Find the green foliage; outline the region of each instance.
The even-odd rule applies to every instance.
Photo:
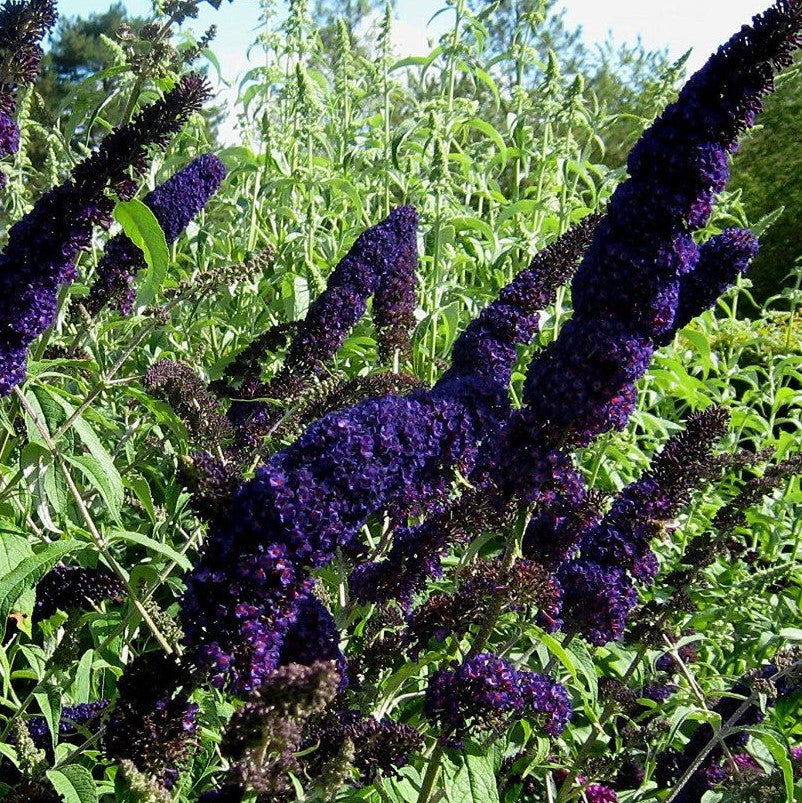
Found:
[[[802,175],[798,158],[799,148],[799,131],[802,120],[802,72],[798,66],[782,76],[775,93],[767,99],[765,109],[759,120],[760,125],[745,138],[741,148],[734,158],[732,186],[742,190],[745,207],[751,220],[757,220],[778,210],[782,210],[782,214],[761,238],[761,250],[751,276],[756,297],[760,303],[780,291],[787,282],[787,278],[802,250],[802,235],[798,221],[802,215]]]

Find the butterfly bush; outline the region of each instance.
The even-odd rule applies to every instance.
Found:
[[[651,542],[666,533],[694,490],[718,475],[724,463],[712,453],[728,416],[716,406],[692,416],[637,479],[606,501],[588,487],[573,455],[608,431],[624,429],[635,408],[638,384],[658,347],[714,302],[748,268],[758,243],[749,231],[735,228],[704,238],[716,195],[727,186],[729,157],[800,42],[802,5],[781,0],[717,51],[638,141],[605,214],[588,216],[537,255],[457,337],[449,367],[431,389],[397,378],[339,384],[302,408],[303,431],[241,478],[240,460],[261,458],[284,410],[260,399],[295,400],[317,384],[372,300],[381,361],[396,366],[408,357],[416,300],[417,212],[404,205],[358,237],[302,320],[259,337],[216,386],[233,396],[224,421],[215,399],[185,364],[157,361],[143,380],[150,392],[166,397],[209,448],[183,467],[196,478],[195,508],[211,525],[177,607],[183,633],[180,659],[145,651],[125,667],[102,736],[103,748],[133,785],[144,777],[164,800],[187,766],[204,716],[192,694],[206,682],[235,699],[220,751],[229,768],[203,801],[271,800],[292,794],[292,780],[306,775],[357,786],[397,775],[424,747],[424,732],[436,739],[421,786],[421,802],[436,779],[442,752],[478,739],[489,744],[522,719],[553,741],[554,756],[571,741],[560,739],[570,721],[585,715],[548,666],[541,674],[524,668],[536,645],[518,662],[517,639],[493,652],[491,632],[504,612],[514,611],[525,635],[533,624],[601,646],[622,638],[643,585],[653,582],[660,568]],[[142,170],[148,144],[163,144],[206,94],[198,77],[189,78],[114,134],[13,228],[0,261],[5,302],[0,305],[0,392],[7,393],[23,378],[28,347],[56,319],[58,291],[75,278],[77,255],[90,244],[93,226],[109,224],[108,186],[129,198],[128,169]],[[727,730],[699,764],[697,758],[715,734],[707,723],[697,726],[684,750],[664,750],[658,759],[657,784],[665,789],[685,775],[682,800],[696,800],[731,777],[756,771],[748,754],[726,752],[744,747],[749,737]],[[226,171],[208,154],[190,164],[145,199],[171,243],[220,185]],[[599,684],[599,691],[632,720],[669,706],[679,689],[671,673],[696,654],[660,645],[654,662],[668,676]],[[781,700],[798,691],[797,657],[790,657],[739,684],[711,708],[729,728],[760,722],[757,694]],[[391,671],[397,658],[420,661],[410,724],[392,721],[391,700],[376,701],[367,649],[360,664],[345,657],[353,642],[377,645],[373,663]],[[43,582],[37,618],[104,599],[117,591],[100,572],[57,567]],[[143,259],[128,239],[115,237],[108,246],[88,308],[111,295],[125,307],[131,277]],[[528,363],[519,407],[511,399],[512,372],[539,332],[542,313],[570,277],[574,314]],[[603,803],[619,800],[609,774],[579,766],[552,774],[565,795]],[[791,458],[786,467],[750,483],[713,522],[731,535],[745,508],[800,466]],[[288,341],[283,366],[270,381],[261,377],[263,353]],[[712,538],[694,540],[683,559],[709,566]],[[646,777],[635,761],[617,773],[620,785],[640,786]],[[421,596],[430,581],[450,571],[457,590]],[[336,619],[329,608],[327,582],[333,575],[341,598]],[[440,666],[422,656],[433,641],[447,657]],[[509,783],[528,784],[515,761],[504,769]],[[468,547],[458,568],[443,559],[453,546]],[[384,524],[380,544],[362,537],[366,526]],[[660,606],[651,638],[668,637]],[[366,610],[371,618],[360,633],[345,632]],[[374,620],[391,635],[369,641]],[[666,581],[681,588],[681,572]]]
[[[796,6],[781,2],[719,50],[644,135],[629,159],[630,178],[617,189],[573,280],[574,314],[555,341],[534,357],[526,375],[523,409],[511,412],[506,392],[517,341],[529,342],[536,331],[535,306],[547,303],[566,270],[534,270],[515,281],[456,344],[454,365],[430,392],[370,400],[328,415],[310,426],[295,443],[273,456],[233,497],[227,528],[213,532],[199,567],[189,576],[181,614],[187,643],[220,684],[228,679],[235,690],[255,689],[279,664],[282,643],[313,583],[308,570],[330,563],[337,549],[358,553],[357,532],[370,517],[385,509],[398,522],[444,500],[456,467],[503,504],[510,500],[579,506],[588,496],[567,448],[586,444],[606,430],[623,427],[635,407],[635,383],[648,368],[658,341],[676,330],[678,305],[684,296],[683,315],[701,313],[714,294],[738,275],[756,246],[748,232],[726,232],[706,246],[703,259],[691,235],[708,221],[714,197],[727,181],[727,157],[742,130],[752,124],[761,96],[772,89],[772,69],[787,65],[798,40]],[[391,218],[362,236],[288,351],[289,365],[316,367],[320,355],[331,355],[361,312],[375,273],[361,266],[390,263],[396,253]],[[563,594],[564,611],[585,598],[613,597],[609,625],[585,628],[596,642],[618,637],[636,594],[627,570],[611,557],[602,563],[586,558],[566,563],[556,574],[573,596]],[[389,561],[361,566],[351,576],[352,593],[365,600],[381,584],[381,571],[394,574],[402,562],[430,561],[438,543],[424,524],[396,533]],[[641,556],[633,574],[654,573],[641,533],[620,513],[628,502],[625,496],[603,526],[630,539]],[[593,540],[586,540],[587,555],[593,556]],[[556,253],[556,265],[565,266],[562,252]]]
[[[623,428],[635,408],[636,382],[648,368],[655,348],[691,317],[700,314],[745,268],[757,247],[755,238],[746,230],[729,230],[708,241],[700,251],[691,235],[708,222],[715,194],[724,188],[728,174],[727,155],[736,146],[738,134],[752,124],[762,96],[773,89],[773,70],[788,65],[799,40],[799,9],[795,3],[778,3],[726,43],[686,85],[678,97],[643,135],[628,160],[629,178],[618,187],[573,280],[574,315],[552,343],[533,358],[526,375],[523,409],[509,414],[498,437],[488,438],[479,454],[471,480],[502,500],[517,499],[545,507],[579,508],[588,502],[582,481],[571,468],[566,447],[585,445],[606,430]],[[620,636],[627,612],[637,599],[625,569],[587,561],[562,568],[563,581],[575,587],[577,604],[586,597],[598,599],[605,590],[612,601],[610,622],[593,635],[598,641]],[[360,569],[369,578],[365,583],[355,574],[356,593],[373,599],[381,565]],[[430,563],[422,573],[431,573],[432,547],[438,541],[426,522],[418,527],[422,558]],[[415,536],[400,536],[398,553],[415,556]],[[400,556],[384,564],[387,576],[398,576]],[[581,517],[587,526],[593,517]]]
[[[306,567],[319,567],[331,561],[337,548],[358,550],[356,537],[362,525],[378,510],[386,507],[396,520],[421,512],[447,494],[455,468],[469,472],[479,439],[488,433],[509,407],[506,389],[495,375],[487,378],[480,361],[472,372],[468,364],[445,376],[431,391],[372,399],[326,416],[309,427],[295,443],[275,455],[233,498],[227,528],[212,536],[206,555],[189,578],[181,616],[189,645],[197,645],[202,661],[213,662],[218,682],[230,673],[236,688],[256,688],[264,675],[276,667],[283,633],[295,620],[294,608],[311,586]],[[550,266],[558,278],[576,254],[588,230],[586,225],[542,260],[549,270],[533,269],[512,286],[533,285],[541,293],[515,306],[511,292],[505,306],[515,316],[526,318],[555,291]],[[496,367],[508,382],[517,337],[532,338],[535,330],[530,327],[487,328],[482,338],[500,343]],[[466,390],[481,387],[481,395]],[[505,338],[511,345],[501,351]]]
[[[482,419],[484,439],[492,443],[509,412],[509,384],[517,353],[516,345],[530,343],[539,330],[539,312],[554,300],[558,286],[570,276],[599,221],[598,216],[590,216],[536,256],[529,267],[520,273],[458,338],[454,346],[452,366],[434,386],[431,396],[456,398],[471,406]],[[350,592],[361,601],[383,601],[396,597],[408,603],[427,578],[439,574],[441,555],[455,538],[455,529],[480,507],[475,500],[469,500],[463,509],[439,511],[418,526],[400,529],[395,535],[392,547],[386,559],[377,563],[367,563],[355,568],[349,579]]]

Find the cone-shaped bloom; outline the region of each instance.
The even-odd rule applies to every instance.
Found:
[[[666,522],[672,520],[689,500],[691,491],[714,474],[718,464],[712,452],[713,447],[726,431],[728,417],[723,408],[711,407],[690,417],[685,430],[671,438],[660,453],[656,455],[648,472],[620,492],[608,513],[580,539],[580,555],[564,563],[556,573],[562,589],[562,617],[568,630],[585,635],[595,645],[621,638],[630,612],[637,600],[633,580],[651,582],[657,571],[657,561],[650,545]]]
[[[241,398],[286,398],[302,389],[313,376],[320,374],[366,311],[368,298],[375,294],[380,341],[396,340],[411,327],[410,317],[414,304],[415,268],[417,264],[417,212],[410,206],[401,206],[392,211],[386,219],[363,232],[332,272],[326,288],[310,306],[303,321],[299,322],[289,347],[282,371],[267,385],[262,384],[256,375],[245,376],[239,394]],[[243,442],[254,445],[269,427],[271,407],[264,403],[235,402],[228,413],[240,430]]]
[[[227,172],[221,160],[213,154],[204,154],[191,162],[147,195],[143,201],[151,210],[162,229],[168,244],[174,243],[189,223],[206,205],[211,197],[219,188]],[[98,278],[84,303],[85,308],[91,315],[95,315],[108,304],[112,304],[123,314],[130,314],[135,294],[131,285],[137,272],[145,266],[144,257],[141,250],[123,233],[109,240],[104,255],[97,267]]]
[[[728,176],[728,153],[735,148],[738,135],[753,123],[763,95],[773,89],[773,69],[787,66],[800,42],[802,11],[797,0],[781,0],[725,43],[687,83],[675,103],[670,105],[636,144],[628,160],[629,178],[615,191],[605,218],[573,281],[574,320],[530,366],[525,389],[530,425],[563,443],[585,444],[606,429],[623,427],[635,406],[634,384],[647,368],[655,345],[709,304],[742,269],[754,251],[754,243],[745,233],[727,233],[707,248],[704,260],[690,235],[708,222],[714,196],[725,187]]]

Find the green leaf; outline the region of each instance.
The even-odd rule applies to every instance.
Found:
[[[781,206],[762,217],[750,227],[751,232],[757,237],[762,237],[768,229],[772,227],[782,216],[785,210],[785,206]]]
[[[299,320],[304,317],[308,309],[310,301],[310,296],[308,283],[306,278],[298,276],[293,278],[293,314],[295,320]]]
[[[85,651],[75,669],[74,680],[72,685],[71,694],[74,701],[79,702],[90,702],[91,688],[92,670],[94,659],[94,651],[90,649]]]
[[[412,765],[407,765],[400,770],[395,777],[386,777],[381,779],[382,791],[393,803],[414,803],[418,800],[422,781],[420,773]]]
[[[18,534],[4,532],[0,538],[0,577],[5,577],[25,559],[31,557],[34,553],[26,538]],[[31,636],[31,616],[35,602],[35,593],[32,588],[24,592],[14,603],[12,613],[19,614],[17,618],[17,627],[28,635]]]
[[[121,530],[114,530],[111,534],[112,539],[120,539],[137,544],[167,557],[187,572],[192,569],[192,564],[187,558],[168,545],[158,541],[153,538],[137,532]]]
[[[575,663],[573,654],[569,653],[556,638],[545,632],[538,629],[536,637],[545,645],[549,652],[556,656],[560,662],[571,675],[575,681],[577,678],[577,668]]]
[[[80,440],[99,465],[105,478],[111,499],[120,501],[120,507],[124,497],[123,482],[110,454],[103,445],[94,429],[82,416],[77,416],[71,424],[72,429],[78,434]],[[72,417],[76,408],[69,402],[56,393],[50,393],[49,398],[56,402],[63,410],[67,417]],[[85,473],[84,468],[80,469]]]
[[[133,491],[137,498],[144,508],[152,524],[156,525],[157,519],[153,498],[149,483],[143,476],[129,476],[126,480],[126,485]]]
[[[141,200],[133,199],[129,201],[122,201],[117,203],[114,210],[114,217],[121,226],[127,237],[142,251],[147,267],[136,297],[136,306],[143,306],[150,303],[166,277],[169,263],[169,252],[164,233],[152,211]]]
[[[588,704],[590,713],[593,713],[597,702],[598,694],[598,678],[593,659],[586,645],[581,641],[577,639],[573,639],[570,647],[567,651],[571,656],[578,672],[578,676],[584,677],[587,693],[583,688],[582,693]]]
[[[61,715],[61,694],[58,688],[51,684],[47,684],[37,691],[33,695],[48,726],[50,733],[52,747],[55,749],[59,730],[59,726]]]
[[[769,751],[775,763],[782,773],[786,792],[786,800],[790,801],[794,800],[794,770],[791,760],[788,746],[779,734],[763,726],[749,727],[748,731],[753,739],[759,740]]]
[[[117,471],[111,466],[113,470],[109,472],[109,464],[101,461],[90,455],[64,455],[64,460],[79,469],[87,481],[102,497],[111,516],[115,521],[119,521],[121,509],[124,501],[122,482]]]
[[[7,619],[15,604],[24,592],[35,587],[41,578],[56,565],[61,558],[71,552],[86,548],[86,543],[78,540],[67,540],[50,544],[40,552],[24,559],[6,576],[0,580],[0,641],[4,637]]]
[[[443,761],[443,779],[445,798],[449,803],[500,803],[492,756],[483,751],[477,746],[469,746],[461,763],[456,764],[448,758]]]
[[[493,142],[501,154],[506,154],[506,146],[503,138],[496,128],[489,123],[479,118],[471,118],[462,125],[475,129]]]
[[[82,765],[72,764],[59,769],[50,769],[45,773],[57,792],[66,803],[97,803],[98,799],[95,783],[89,770]]]

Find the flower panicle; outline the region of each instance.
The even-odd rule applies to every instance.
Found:
[[[449,635],[460,637],[472,627],[482,624],[492,600],[501,597],[504,610],[531,611],[543,609],[550,615],[559,610],[561,588],[543,567],[530,561],[520,560],[507,569],[500,560],[475,564],[457,576],[460,585],[454,593],[436,593],[429,596],[407,616],[407,637],[416,653],[433,639],[441,643]]]
[[[426,691],[424,709],[428,720],[440,727],[447,742],[458,745],[462,737],[475,732],[498,732],[508,726],[516,718],[535,717],[540,719],[545,733],[557,737],[564,729],[572,715],[570,700],[567,692],[563,686],[547,677],[533,672],[518,670],[507,660],[488,653],[481,653],[467,659],[455,668],[439,670],[432,675]]]
[[[556,339],[530,365],[524,390],[529,426],[537,436],[555,439],[562,445],[584,445],[606,430],[623,428],[635,407],[635,383],[647,369],[656,345],[669,339],[677,328],[714,301],[716,296],[744,270],[756,248],[753,237],[740,230],[727,232],[701,251],[691,235],[708,223],[716,193],[723,191],[729,176],[728,158],[741,132],[752,125],[764,95],[773,89],[773,73],[799,47],[802,18],[799,2],[781,0],[736,34],[687,82],[676,101],[663,112],[635,145],[628,159],[629,178],[615,190],[606,214],[573,280],[572,291],[575,315]]]
[[[349,577],[349,587],[352,595],[362,603],[382,603],[395,599],[405,608],[409,608],[415,594],[424,588],[429,579],[438,577],[442,574],[441,559],[451,544],[469,541],[472,533],[487,531],[499,531],[512,523],[512,509],[508,507],[496,507],[488,504],[486,494],[467,490],[460,498],[434,511],[420,524],[401,528],[395,532],[392,546],[386,558],[380,561],[362,563],[353,569]]]
[[[715,516],[713,523],[714,528],[720,533],[730,533],[746,523],[746,511],[789,479],[802,473],[802,454],[792,454],[775,464],[768,466],[763,473],[748,480],[738,494],[720,509]]]
[[[368,298],[373,294],[378,302],[377,324],[381,332],[382,350],[407,349],[402,342],[408,335],[413,323],[415,268],[417,264],[417,212],[410,206],[401,206],[392,211],[386,219],[361,233],[351,248],[334,269],[323,292],[312,302],[303,321],[299,322],[289,345],[282,370],[267,384],[260,382],[257,375],[245,376],[239,395],[243,399],[267,398],[286,399],[303,391],[312,377],[319,376],[366,310]],[[233,404],[230,414],[249,444],[255,445],[273,421],[271,408],[264,403],[242,404]]]
[[[411,726],[394,722],[387,717],[379,719],[363,715],[357,710],[334,711],[312,723],[305,736],[304,745],[317,745],[316,751],[310,753],[307,759],[311,769],[316,770],[315,775],[321,775],[320,770],[335,759],[344,743],[350,742],[357,747],[352,759],[354,766],[360,774],[360,782],[364,784],[373,782],[381,776],[393,776],[407,763],[412,755],[420,750],[423,740],[419,731]]]
[[[334,698],[342,678],[332,662],[322,660],[306,665],[291,663],[278,669],[265,678],[261,686],[251,692],[246,703],[237,709],[227,727],[220,750],[233,765],[231,787],[242,790],[252,790],[264,795],[277,795],[290,789],[289,773],[299,771],[300,763],[296,755],[301,745],[305,726],[311,718],[322,713]]]
[[[189,223],[206,205],[211,197],[219,188],[227,172],[221,160],[213,154],[204,154],[192,161],[147,195],[143,201],[151,210],[164,233],[167,244],[172,244]],[[105,253],[97,267],[98,277],[82,305],[92,317],[108,304],[113,304],[123,314],[130,314],[134,302],[133,280],[137,272],[145,266],[144,254],[126,235],[120,234],[110,240],[107,244]]]
[[[67,611],[84,609],[89,605],[96,605],[105,600],[121,602],[127,593],[121,580],[109,570],[103,567],[93,568],[75,567],[59,565],[55,567],[40,580],[36,587],[36,600],[33,612],[33,622],[42,621],[52,616],[59,610]]]
[[[131,168],[138,173],[143,173],[147,166],[146,156],[150,147],[165,148],[172,135],[178,133],[193,113],[200,111],[204,102],[210,97],[210,86],[206,78],[196,73],[189,73],[181,78],[175,87],[166,93],[162,99],[141,109],[133,119],[106,136],[93,154],[75,167],[72,174],[73,182],[82,193],[99,193],[108,185],[116,188],[127,187],[127,171]],[[127,199],[131,194],[125,191],[120,194]]]
[[[558,568],[557,577],[563,593],[563,618],[569,630],[584,633],[595,645],[622,638],[629,615],[637,600],[633,581],[652,582],[658,570],[657,560],[651,548],[651,542],[690,499],[690,492],[702,482],[714,476],[720,464],[711,450],[727,429],[729,416],[723,408],[713,406],[689,417],[684,431],[672,437],[653,460],[650,469],[639,479],[622,490],[600,522],[585,533],[579,543],[580,554]]]
[[[107,755],[119,761],[130,760],[139,771],[156,778],[163,788],[170,790],[177,780],[179,771],[187,762],[197,729],[198,705],[189,701],[192,680],[184,666],[162,653],[141,654],[126,668],[117,685],[117,697],[113,704],[104,735],[104,745]]]
[[[498,417],[509,408],[508,388],[517,354],[516,346],[530,344],[539,330],[540,312],[555,300],[557,290],[571,275],[590,242],[603,215],[590,214],[548,246],[536,254],[529,266],[500,291],[497,300],[491,302],[457,339],[453,347],[452,366],[436,384],[435,393],[462,394],[474,404],[483,404]]]
[[[192,435],[201,443],[207,445],[215,445],[231,434],[231,425],[227,418],[220,412],[217,399],[209,393],[205,382],[186,363],[167,359],[162,359],[151,366],[144,376],[143,383],[149,393],[165,400],[184,422]]]
[[[231,464],[226,462],[206,451],[198,451],[191,454],[182,461],[180,475],[192,492],[191,506],[198,517],[217,526],[224,525],[226,512],[236,491],[242,480],[240,472]]]

